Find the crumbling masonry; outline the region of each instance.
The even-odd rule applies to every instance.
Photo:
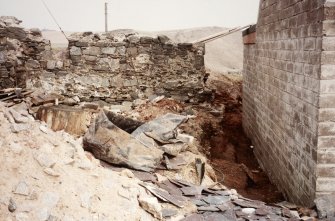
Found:
[[[42,38],[40,30],[26,30],[19,26],[20,21],[13,17],[1,16],[0,21],[0,89],[11,87],[41,88],[49,92],[53,92],[82,101],[103,100],[110,103],[126,101],[132,101],[138,98],[147,98],[153,95],[163,95],[187,102],[195,103],[205,100],[211,95],[211,91],[206,90],[204,80],[206,76],[204,64],[204,45],[195,46],[187,43],[176,44],[172,42],[165,36],[152,37],[140,36],[132,31],[101,33],[86,32],[73,34],[69,38],[69,45],[67,51],[58,53],[51,49],[49,41]]]
[[[335,192],[335,31],[335,1],[329,0],[260,0],[259,15],[257,26],[245,31],[244,36],[245,43],[244,60],[243,107],[244,117],[243,122],[245,131],[252,140],[255,146],[255,153],[260,163],[270,177],[290,200],[306,205],[312,205],[315,198],[321,195]]]

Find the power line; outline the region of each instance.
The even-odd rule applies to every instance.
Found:
[[[56,24],[66,39],[69,40],[66,35],[64,31],[62,29],[58,23],[56,19],[53,15],[52,13],[45,2],[43,1],[45,0],[41,0],[41,1],[49,13],[50,15],[53,19]]]

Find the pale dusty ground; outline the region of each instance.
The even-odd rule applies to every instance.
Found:
[[[94,158],[90,153],[83,150],[82,143],[82,138],[78,139],[62,131],[55,132],[45,126],[46,124],[35,120],[28,113],[23,103],[10,109],[5,107],[0,103],[0,189],[0,220],[9,221],[52,221],[60,220],[69,221],[85,220],[89,221],[126,220],[155,220],[153,216],[145,211],[139,204],[139,198],[149,198],[157,201],[156,206],[164,208],[177,208],[167,203],[160,203],[138,184],[141,183],[130,170],[123,169],[119,172],[114,171],[107,167],[103,167],[100,161]],[[160,171],[160,179],[172,178],[186,180],[192,183],[197,183],[194,163],[196,158],[201,158],[204,163],[207,159],[199,153],[195,146],[180,154],[187,163],[180,171]],[[168,220],[180,220],[186,215],[197,211],[195,206],[185,201],[185,207],[178,210],[177,215]],[[203,185],[212,185],[215,178],[214,170],[207,164]],[[12,205],[11,201],[15,204],[16,210],[12,213],[8,210]],[[15,131],[13,127],[21,131]]]
[[[81,140],[77,140],[63,132],[54,132],[44,126],[40,122],[32,121],[28,122],[29,129],[16,133],[12,133],[10,126],[3,113],[4,109],[0,108],[0,147],[1,151],[0,160],[0,220],[8,221],[13,220],[23,221],[40,220],[46,220],[50,214],[64,221],[81,220],[153,220],[152,216],[144,211],[139,205],[137,198],[141,194],[146,196],[145,190],[138,185],[139,180],[135,178],[130,179],[123,173],[115,172],[100,166],[98,161],[82,150]],[[8,212],[8,204],[11,197],[18,207],[14,213]],[[19,188],[16,186],[20,183]]]

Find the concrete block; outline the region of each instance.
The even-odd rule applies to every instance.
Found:
[[[323,34],[326,36],[335,36],[335,20],[327,20],[329,21],[324,21],[323,24]]]
[[[319,107],[322,108],[335,108],[335,94],[327,94],[325,95],[320,95],[319,102]]]
[[[335,136],[335,122],[321,122],[323,123],[319,123],[318,134],[320,136]],[[334,116],[335,118],[335,115]],[[335,147],[335,144],[334,145]]]
[[[320,148],[326,149],[329,148],[335,148],[335,136],[327,136],[323,137],[319,136],[318,138],[318,142],[317,147]]]
[[[335,65],[335,51],[323,51],[321,57],[321,64],[323,65],[327,64],[326,65],[328,64]]]
[[[317,160],[318,164],[335,164],[335,148],[329,148],[327,149],[318,149],[317,152]]]
[[[335,51],[335,36],[333,37],[324,37],[323,40],[322,49],[326,51]]]
[[[323,94],[334,94],[335,92],[335,79],[333,80],[320,80],[320,93]]]
[[[310,38],[305,38],[304,41],[304,50],[315,50],[316,46],[316,38],[312,37],[308,37]]]
[[[319,122],[334,121],[335,117],[335,108],[328,108],[326,109],[320,109],[319,112]]]
[[[335,192],[335,178],[317,178],[316,183],[316,191],[321,192]]]
[[[321,68],[321,80],[328,80],[335,79],[335,65],[322,65]]]

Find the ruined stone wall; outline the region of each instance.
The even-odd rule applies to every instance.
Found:
[[[139,98],[151,97],[149,95],[163,95],[187,102],[197,102],[207,98],[208,92],[206,92],[204,85],[205,72],[204,65],[204,46],[198,46],[196,47],[191,44],[174,44],[166,36],[159,36],[155,38],[149,37],[141,37],[132,32],[123,31],[123,32],[114,32],[99,34],[94,34],[90,32],[73,34],[69,39],[69,46],[68,48],[69,58],[61,63],[56,59],[47,61],[47,71],[42,75],[32,79],[28,84],[32,87],[39,87],[69,96],[77,96],[82,100],[90,101],[88,100],[100,99],[110,102],[130,101]]]
[[[37,72],[41,72],[45,63],[43,60],[43,56],[51,50],[49,41],[42,38],[41,32],[39,30],[35,29],[26,30],[18,25],[22,22],[14,17],[6,16],[1,16],[0,19],[0,89],[18,87],[25,87],[27,77],[31,74],[37,74]]]
[[[325,4],[323,27],[323,36],[321,60],[320,89],[319,108],[319,120],[318,118],[319,126],[318,133],[317,158],[318,167],[317,168],[317,177],[316,190],[317,196],[331,192],[335,192],[335,117],[335,1],[331,0],[327,0]]]
[[[326,108],[333,107],[334,99],[325,99],[323,104],[323,96],[334,96],[325,93],[334,93],[334,87],[321,83],[321,93],[320,87],[321,59],[324,64],[324,59],[333,64],[335,56],[330,52],[322,52],[323,44],[323,38],[324,0],[260,0],[260,4],[256,35],[256,44],[245,45],[244,58],[243,109],[244,115],[243,123],[245,131],[252,140],[255,146],[255,154],[263,168],[269,175],[270,179],[275,183],[288,199],[301,204],[312,205],[317,191],[324,191],[319,177],[320,171],[317,166],[321,159],[318,155],[325,153],[318,150],[322,144],[326,148],[335,146],[333,140],[321,141],[319,121],[323,118],[319,117],[320,105]],[[326,123],[329,129],[325,135],[332,135],[334,131],[333,124]],[[331,109],[330,114],[326,121],[333,117]],[[332,70],[327,73],[333,73],[333,67],[328,67]],[[335,185],[332,179],[329,184]],[[328,83],[333,85],[333,81]],[[318,178],[318,187],[316,186]],[[324,159],[328,158],[324,155]]]

